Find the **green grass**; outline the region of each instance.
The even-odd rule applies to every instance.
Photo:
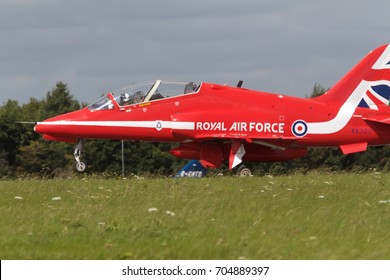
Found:
[[[314,174],[273,177],[256,177],[246,178],[228,177],[193,179],[100,179],[34,180],[0,181],[0,259],[390,259],[390,174]]]

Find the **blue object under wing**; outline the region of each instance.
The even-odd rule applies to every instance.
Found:
[[[184,166],[184,167],[174,176],[178,178],[181,177],[186,177],[199,178],[205,176],[207,172],[207,168],[203,167],[198,160],[192,160]]]

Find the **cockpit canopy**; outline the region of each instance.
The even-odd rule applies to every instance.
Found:
[[[167,82],[159,80],[152,82],[147,82],[135,83],[121,89],[112,92],[113,100],[108,95],[101,98],[87,107],[92,111],[103,110],[110,110],[115,107],[113,101],[117,103],[121,107],[139,103],[153,101],[158,99],[174,97],[190,93],[197,93],[200,87],[200,83],[190,82]]]

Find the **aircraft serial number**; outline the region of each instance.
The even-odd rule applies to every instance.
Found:
[[[256,122],[235,122],[228,126],[225,122],[196,122],[196,130],[211,131],[223,131],[246,132],[250,132],[254,131],[259,132],[280,133],[284,133],[284,123],[270,123],[264,122],[266,123]]]
[[[371,134],[371,129],[367,128],[352,128],[351,133],[354,134]]]

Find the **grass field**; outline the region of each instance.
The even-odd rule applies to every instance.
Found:
[[[365,174],[320,174],[247,178],[225,177],[194,179],[100,179],[34,180],[0,181],[0,259],[390,259],[390,174],[369,173]]]

